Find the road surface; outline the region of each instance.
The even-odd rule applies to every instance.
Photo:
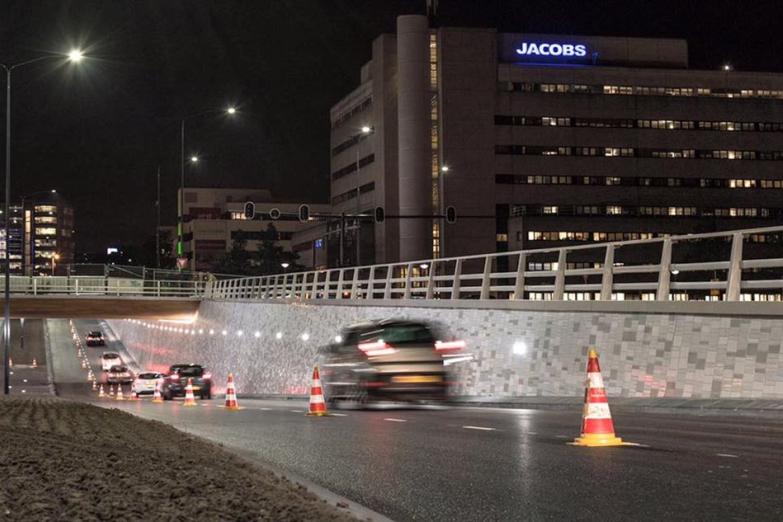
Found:
[[[584,448],[567,445],[579,432],[581,411],[456,408],[437,410],[344,411],[327,418],[306,417],[304,401],[240,400],[242,411],[226,411],[218,400],[200,402],[199,408],[184,408],[180,401],[161,404],[144,402],[99,402],[108,407],[117,407],[147,418],[161,420],[183,430],[220,443],[252,459],[302,477],[396,520],[783,520],[783,417],[708,416],[614,412],[617,435],[646,447]],[[97,402],[97,398],[73,387],[63,392]],[[91,329],[95,324],[79,322],[79,331]],[[110,348],[122,350],[118,343]]]

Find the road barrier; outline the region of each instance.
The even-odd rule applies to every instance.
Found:
[[[144,280],[129,278],[107,278],[87,276],[77,276],[73,277],[61,276],[12,276],[10,280],[10,292],[14,297],[23,296],[66,296],[89,297],[102,296],[125,297],[168,297],[197,298],[203,296],[207,283],[203,281],[177,280]],[[0,280],[0,291],[4,290],[4,282]]]
[[[547,239],[569,242],[568,246],[367,266],[340,268],[214,281],[207,286],[207,298],[235,301],[273,299],[315,300],[388,300],[392,299],[453,300],[619,300],[636,299],[656,301],[685,300],[743,301],[748,300],[783,301],[783,226],[677,236],[645,237],[652,234],[634,234],[644,238],[631,241],[577,244],[608,236],[604,233],[555,233]]]

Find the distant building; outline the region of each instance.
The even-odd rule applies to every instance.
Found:
[[[63,197],[56,193],[48,193],[26,198],[10,207],[10,239],[6,241],[3,221],[0,233],[0,261],[5,259],[5,246],[9,246],[10,266],[11,273],[19,275],[34,275],[51,274],[53,266],[74,263],[74,209]]]
[[[312,223],[299,222],[298,213],[300,203],[290,203],[274,202],[269,190],[247,189],[184,188],[184,223],[183,227],[184,255],[188,260],[188,269],[196,271],[210,271],[230,251],[237,240],[242,240],[247,251],[256,252],[266,236],[270,223],[276,230],[275,243],[286,251],[293,251],[291,238],[295,232],[311,227]],[[313,257],[309,252],[298,256],[298,263],[307,267],[313,267]],[[244,204],[248,202],[254,202],[255,214],[253,219],[246,219]],[[330,211],[329,205],[311,204],[311,214]],[[274,208],[281,213],[277,220],[270,216]],[[172,239],[176,243],[178,239],[175,233]]]
[[[504,34],[492,29],[445,27],[431,28],[423,15],[398,17],[397,34],[382,34],[372,42],[372,59],[360,69],[360,84],[331,109],[331,201],[335,212],[370,214],[375,206],[384,206],[387,216],[410,216],[377,224],[365,219],[361,226],[360,263],[381,263],[604,241],[614,241],[780,224],[783,212],[783,74],[731,70],[697,70],[689,68],[687,43],[683,40],[538,34]],[[443,215],[449,206],[456,208],[457,222],[451,225],[425,216]],[[321,230],[330,247],[336,229]],[[346,234],[355,236],[357,228],[351,225]]]

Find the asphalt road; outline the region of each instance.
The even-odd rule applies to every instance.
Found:
[[[184,408],[180,401],[169,403],[99,401],[104,406],[122,408],[144,417],[164,421],[184,431],[213,440],[250,458],[307,479],[396,520],[783,520],[783,417],[762,418],[733,416],[644,414],[629,412],[614,412],[617,435],[647,447],[584,448],[567,445],[579,432],[581,411],[525,410],[465,408],[426,410],[346,411],[327,418],[306,417],[304,401],[240,400],[243,411],[226,411],[219,400],[201,402],[198,408]],[[74,386],[60,392],[97,401]],[[93,326],[80,323],[80,332]]]

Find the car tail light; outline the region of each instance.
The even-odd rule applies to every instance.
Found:
[[[212,379],[210,378],[212,377],[211,373],[207,372],[202,375],[202,378],[206,380]]]
[[[382,340],[360,343],[359,343],[358,347],[365,355],[369,356],[388,355],[396,353],[396,350],[389,344]]]
[[[456,340],[452,341],[436,341],[435,346],[436,350],[440,352],[450,352],[462,350],[466,348],[466,343],[462,340]]]
[[[169,376],[168,375],[168,379],[172,381],[178,381],[179,379],[179,378],[178,374],[173,374]]]

